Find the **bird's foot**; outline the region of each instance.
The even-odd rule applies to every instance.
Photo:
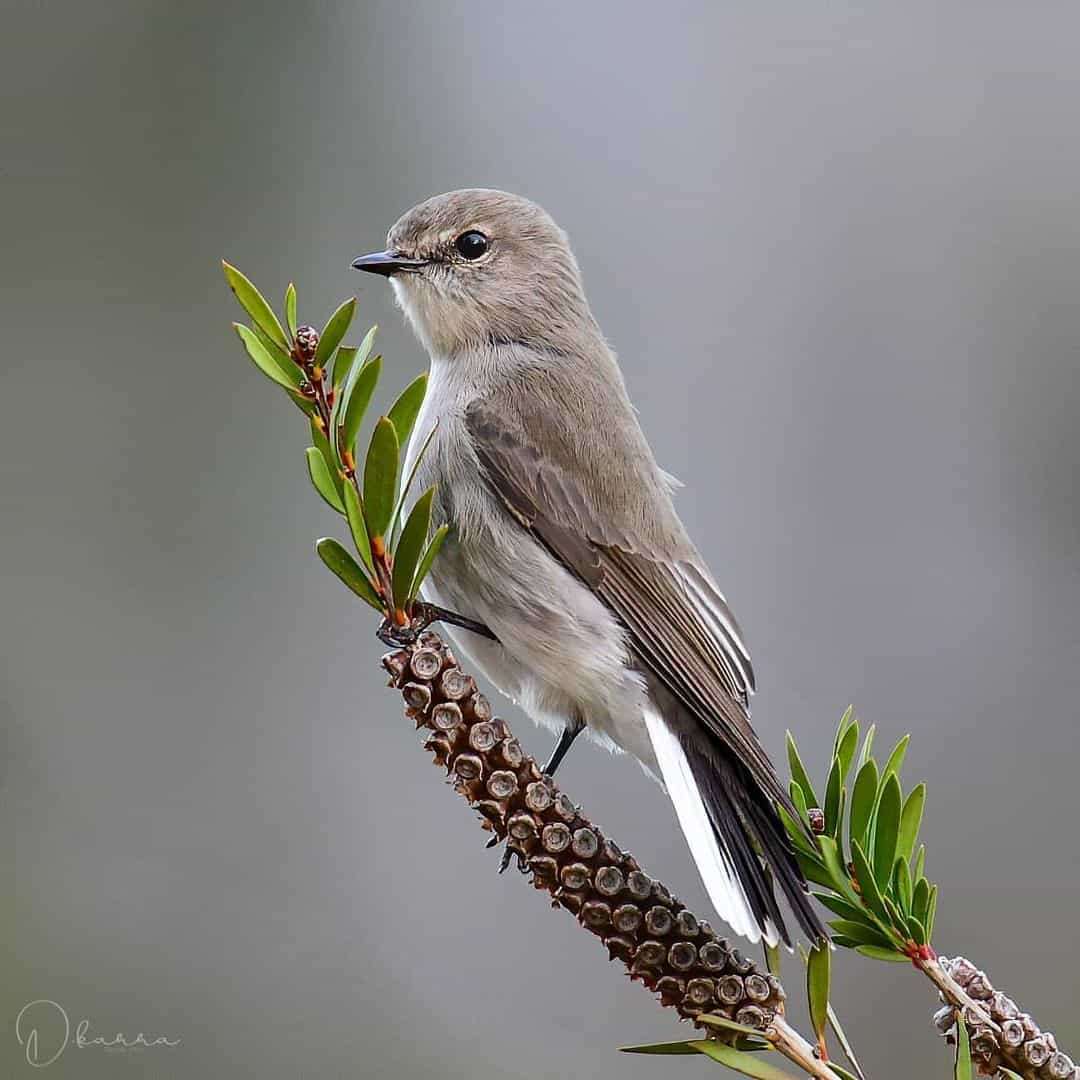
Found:
[[[463,628],[491,640],[497,640],[496,635],[485,625],[478,621],[426,602],[416,602],[413,606],[412,616],[406,625],[399,625],[388,618],[384,618],[377,631],[377,637],[386,645],[399,648],[411,645],[431,625],[437,621]]]

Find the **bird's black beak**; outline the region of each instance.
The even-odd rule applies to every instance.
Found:
[[[426,265],[425,261],[406,258],[388,251],[383,251],[363,255],[354,260],[351,265],[355,269],[388,277],[403,271],[415,271]]]

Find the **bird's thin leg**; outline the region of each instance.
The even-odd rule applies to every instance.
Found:
[[[412,618],[407,626],[398,626],[388,619],[384,619],[377,632],[379,639],[391,647],[400,647],[412,644],[423,631],[434,622],[442,622],[465,629],[491,640],[498,640],[495,634],[485,624],[436,605],[425,602],[418,602],[413,605]]]
[[[543,767],[544,776],[552,777],[561,762],[577,737],[584,730],[585,724],[580,718],[567,723],[559,736],[558,740],[547,762]],[[509,846],[506,846],[500,859],[499,874],[503,873],[509,865],[513,853]],[[523,860],[519,859],[519,865],[524,871],[525,867]]]

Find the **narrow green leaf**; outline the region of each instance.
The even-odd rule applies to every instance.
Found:
[[[860,768],[872,757],[872,753],[876,732],[876,725],[871,724],[867,732],[861,752],[860,751],[858,766]]]
[[[833,945],[838,948],[846,948],[854,951],[858,949],[861,944],[858,940],[838,934],[834,934],[831,938]]]
[[[350,298],[342,303],[329,318],[323,330],[318,343],[314,360],[315,365],[325,369],[347,333],[356,312],[357,302],[355,298]]]
[[[862,956],[876,960],[894,963],[905,963],[909,962],[907,957],[902,953],[893,950],[889,950],[871,945],[859,945],[855,951]]]
[[[387,527],[392,516],[396,495],[400,450],[395,429],[387,417],[383,416],[376,423],[365,461],[363,496],[366,523],[372,542],[377,537],[385,541]]]
[[[810,950],[807,961],[807,998],[811,1023],[815,1034],[820,1042],[824,1037],[828,1021],[828,1008],[830,992],[831,968],[831,947],[823,942]],[[859,925],[852,922],[853,927]]]
[[[836,1061],[829,1061],[829,1068],[843,1080],[859,1080],[856,1076],[834,1062]]]
[[[664,1055],[698,1055],[700,1052],[693,1041],[682,1041],[619,1047],[620,1052],[635,1054]]]
[[[842,919],[860,921],[869,926],[874,926],[873,915],[865,909],[841,897],[821,892],[813,892],[814,897],[827,908]]]
[[[894,773],[887,773],[875,815],[873,867],[876,880],[883,888],[888,884],[896,854],[901,811],[902,796],[899,781]]]
[[[908,937],[919,945],[926,945],[928,942],[928,936],[925,927],[921,921],[912,916],[907,918]]]
[[[824,807],[825,829],[826,834],[834,838],[838,836],[841,795],[842,777],[842,767],[838,758],[833,758],[827,782]]]
[[[321,453],[316,447],[310,447],[305,450],[310,479],[318,494],[335,510],[339,513],[344,513],[344,506]]]
[[[914,861],[913,877],[916,881],[925,875],[925,868],[926,850],[925,845],[920,845]]]
[[[809,822],[808,809],[802,787],[792,780],[789,785],[789,790],[791,801],[799,816],[807,827],[809,827]]]
[[[1020,1075],[1009,1069],[1002,1066],[998,1066],[998,1074],[1010,1080],[1025,1080]]]
[[[930,889],[930,895],[927,908],[927,914],[925,920],[925,924],[928,942],[932,941],[936,918],[938,895],[938,885],[933,885]]]
[[[703,1054],[737,1072],[758,1080],[791,1080],[791,1074],[773,1065],[766,1059],[735,1049],[724,1044],[710,1040],[698,1040],[691,1044]]]
[[[800,756],[794,738],[789,730],[786,735],[786,741],[789,765],[793,780],[802,788],[808,808],[821,806]]]
[[[371,551],[370,539],[367,532],[362,505],[355,485],[351,480],[346,480],[342,490],[345,512],[355,546],[370,574],[375,577],[374,563]]]
[[[973,1080],[973,1071],[970,1044],[967,1028],[962,1018],[958,1016],[956,1023],[956,1049],[954,1071],[955,1080]]]
[[[346,450],[355,455],[357,436],[381,373],[381,356],[376,356],[352,375],[342,396],[344,402],[340,416],[339,446],[342,451]],[[395,472],[395,495],[397,481]]]
[[[695,1022],[705,1024],[711,1028],[739,1034],[750,1037],[761,1037],[761,1031],[727,1018],[721,1015],[705,1013],[696,1017]]]
[[[410,596],[408,598],[410,603],[415,599],[437,556],[449,531],[449,525],[443,524],[436,529],[418,566],[415,574]]]
[[[908,795],[903,804],[897,842],[897,854],[906,861],[910,861],[922,822],[926,796],[926,783],[920,783]]]
[[[337,541],[331,538],[322,538],[316,544],[316,551],[326,566],[348,587],[358,596],[380,613],[385,614],[385,608],[375,588],[347,550]]]
[[[889,921],[897,934],[902,938],[907,938],[907,926],[906,917],[899,907],[889,894],[883,894],[882,899],[889,916]]]
[[[396,546],[401,527],[403,510],[418,471],[439,425],[439,421],[437,417],[434,424],[422,443],[411,464],[407,476],[401,484],[391,524],[390,532],[393,545]]]
[[[779,978],[781,974],[782,960],[782,955],[779,946],[771,945],[767,942],[763,940],[762,944],[766,965],[769,973]]]
[[[285,298],[285,303],[286,323],[289,333],[290,338],[295,339],[297,326],[296,312],[297,302],[297,295],[295,285],[291,282],[286,289]]]
[[[793,818],[786,806],[778,802],[776,807],[790,839],[797,850],[815,859],[819,859],[819,853],[807,833],[807,826]]]
[[[928,912],[930,895],[930,886],[928,880],[924,877],[920,877],[913,888],[912,915],[925,926]]]
[[[878,780],[877,765],[871,757],[862,765],[857,773],[852,795],[849,829],[850,839],[866,848],[868,841],[869,825],[877,796]]]
[[[796,857],[803,875],[808,881],[833,890],[837,887],[833,878],[822,862],[800,850],[796,848]]]
[[[872,927],[867,926],[864,922],[842,919],[829,921],[829,926],[837,935],[861,945],[870,945],[886,949],[893,949],[893,943],[887,935]]]
[[[274,355],[268,350],[250,328],[235,322],[233,325],[250,358],[266,376],[288,391],[296,391],[302,383],[302,372],[293,364],[288,368],[278,362]]]
[[[852,858],[855,877],[858,882],[863,902],[879,918],[889,922],[889,917],[879,889],[875,880],[872,868],[861,846],[856,840],[852,842]]]
[[[338,452],[339,429],[343,422],[350,399],[353,395],[356,380],[367,365],[367,359],[378,327],[372,325],[359,347],[355,351],[338,349],[332,381],[335,397],[331,415],[330,429],[334,434],[333,444],[336,452]],[[362,416],[355,421],[353,435],[354,441]]]
[[[911,915],[913,911],[913,889],[909,867],[906,859],[899,855],[895,861],[892,878],[894,895],[905,915]]]
[[[431,520],[431,510],[435,487],[430,487],[418,498],[402,530],[400,539],[393,553],[392,583],[395,605],[405,611],[409,606],[415,574],[426,547]]]
[[[854,902],[856,895],[850,884],[850,878],[841,858],[836,841],[832,837],[826,836],[817,837],[822,859],[826,868],[835,880],[832,886],[834,890]]]
[[[335,460],[325,433],[316,423],[312,417],[310,427],[313,443],[322,455],[326,463],[328,472],[340,497],[342,493],[344,482]]]
[[[335,391],[346,377],[351,369],[359,351],[360,347],[341,345],[336,352],[332,362],[331,385]]]
[[[847,1059],[855,1071],[859,1080],[866,1080],[863,1071],[850,1042],[831,1004],[829,1010],[829,1019],[835,1035]],[[835,1071],[837,1067],[834,1062],[830,1065]]]
[[[399,396],[391,407],[387,415],[394,425],[401,447],[407,445],[426,394],[428,379],[427,373],[423,373],[411,382]]]
[[[241,306],[268,337],[288,354],[290,346],[283,330],[271,307],[259,291],[246,276],[235,267],[223,260],[222,264],[226,279]]]
[[[852,718],[845,728],[842,728],[842,733],[833,756],[840,762],[841,774],[841,783],[845,780],[850,773],[859,740],[859,723]],[[850,706],[845,716],[853,713]]]
[[[889,757],[881,774],[882,783],[890,775],[898,775],[903,765],[911,738],[910,734],[906,734],[899,741]]]

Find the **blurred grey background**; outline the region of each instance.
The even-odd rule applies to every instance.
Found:
[[[2,52],[3,380],[0,402],[0,787],[3,960],[0,1075],[29,1076],[14,1018],[27,1001],[50,998],[97,1031],[168,1035],[181,1045],[124,1054],[70,1047],[46,1074],[61,1077],[636,1077],[717,1075],[706,1062],[620,1057],[618,1044],[680,1037],[685,1031],[513,874],[500,879],[471,815],[439,781],[379,677],[372,619],[312,557],[313,537],[335,527],[305,479],[303,424],[241,355],[218,262],[225,255],[276,296],[295,277],[306,319],[320,324],[339,299],[358,289],[362,324],[380,322],[387,398],[423,365],[385,286],[348,270],[405,208],[432,193],[469,184],[508,187],[544,203],[573,237],[597,316],[615,345],[661,463],[687,482],[678,504],[746,628],[760,677],[755,722],[774,753],[790,725],[820,770],[838,714],[852,700],[886,743],[912,730],[908,778],[929,780],[930,872],[942,882],[938,946],[971,955],[1077,1052],[1080,648],[1080,306],[1080,76],[1075,5],[956,4],[214,4],[116,1],[106,4],[6,3]],[[931,991],[912,972],[844,955],[837,964],[837,1004],[875,1080],[949,1075],[947,1052],[930,1031]],[[633,765],[581,744],[565,766],[565,789],[699,910],[705,901],[665,797]],[[549,739],[509,712],[529,750],[545,753]]]

